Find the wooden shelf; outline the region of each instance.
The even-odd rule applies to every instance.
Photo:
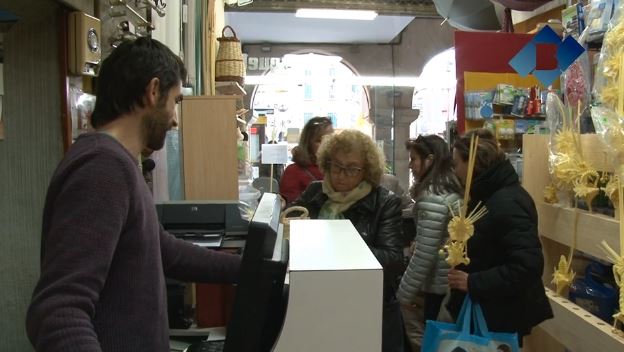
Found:
[[[536,204],[539,216],[539,231],[541,235],[564,245],[571,246],[572,242],[575,218],[575,212],[578,212],[577,244],[576,249],[601,259],[607,260],[605,254],[598,246],[601,241],[605,240],[611,247],[615,249],[619,248],[619,222],[613,218],[600,214],[594,214],[586,211],[549,204],[537,201]]]
[[[558,296],[551,290],[546,287],[546,292],[551,304],[555,318],[544,322],[539,326],[562,344],[566,346],[575,352],[624,351],[624,337],[613,332],[612,326],[603,321],[565,298]]]

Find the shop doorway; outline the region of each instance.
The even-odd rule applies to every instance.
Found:
[[[306,53],[302,54],[288,54],[268,70],[254,90],[250,104],[256,119],[251,138],[251,151],[258,150],[253,145],[272,142],[289,144],[289,149],[297,145],[300,131],[308,120],[316,116],[326,116],[331,119],[335,130],[350,129],[357,129],[372,136],[373,126],[369,118],[369,103],[366,89],[357,81],[358,75],[338,56],[326,55],[315,53]],[[255,155],[251,155],[253,161]]]

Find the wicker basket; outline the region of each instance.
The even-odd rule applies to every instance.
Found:
[[[221,37],[216,39],[220,42],[216,60],[215,75],[215,81],[235,81],[242,85],[244,84],[245,70],[240,41],[238,39],[234,30],[231,26],[224,26]],[[230,29],[232,36],[226,36],[225,33],[226,29]]]
[[[288,207],[280,216],[280,221],[283,225],[283,235],[285,239],[289,239],[290,231],[290,221],[292,220],[305,219],[309,219],[309,214],[308,210],[304,207],[298,206]],[[286,217],[292,212],[301,212],[301,215],[294,217]]]

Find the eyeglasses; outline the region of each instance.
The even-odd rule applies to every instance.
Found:
[[[341,164],[334,162],[329,162],[329,168],[331,173],[335,175],[339,175],[340,173],[344,173],[345,176],[349,177],[353,177],[357,176],[361,171],[362,173],[363,168],[357,167],[346,167],[341,165]]]

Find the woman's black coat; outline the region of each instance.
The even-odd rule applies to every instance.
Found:
[[[475,178],[471,190],[471,198],[468,208],[473,208],[480,200],[487,209],[488,213],[475,224],[475,233],[468,241],[468,255],[471,261],[468,266],[459,266],[458,269],[468,272],[468,294],[481,305],[490,330],[501,332],[516,332],[521,336],[530,333],[532,327],[554,316],[545,293],[542,278],[544,262],[541,244],[538,235],[538,216],[533,200],[520,184],[516,173],[509,161],[506,160],[489,168]],[[465,294],[457,290],[452,290],[448,306],[450,313],[456,317],[461,307]]]

